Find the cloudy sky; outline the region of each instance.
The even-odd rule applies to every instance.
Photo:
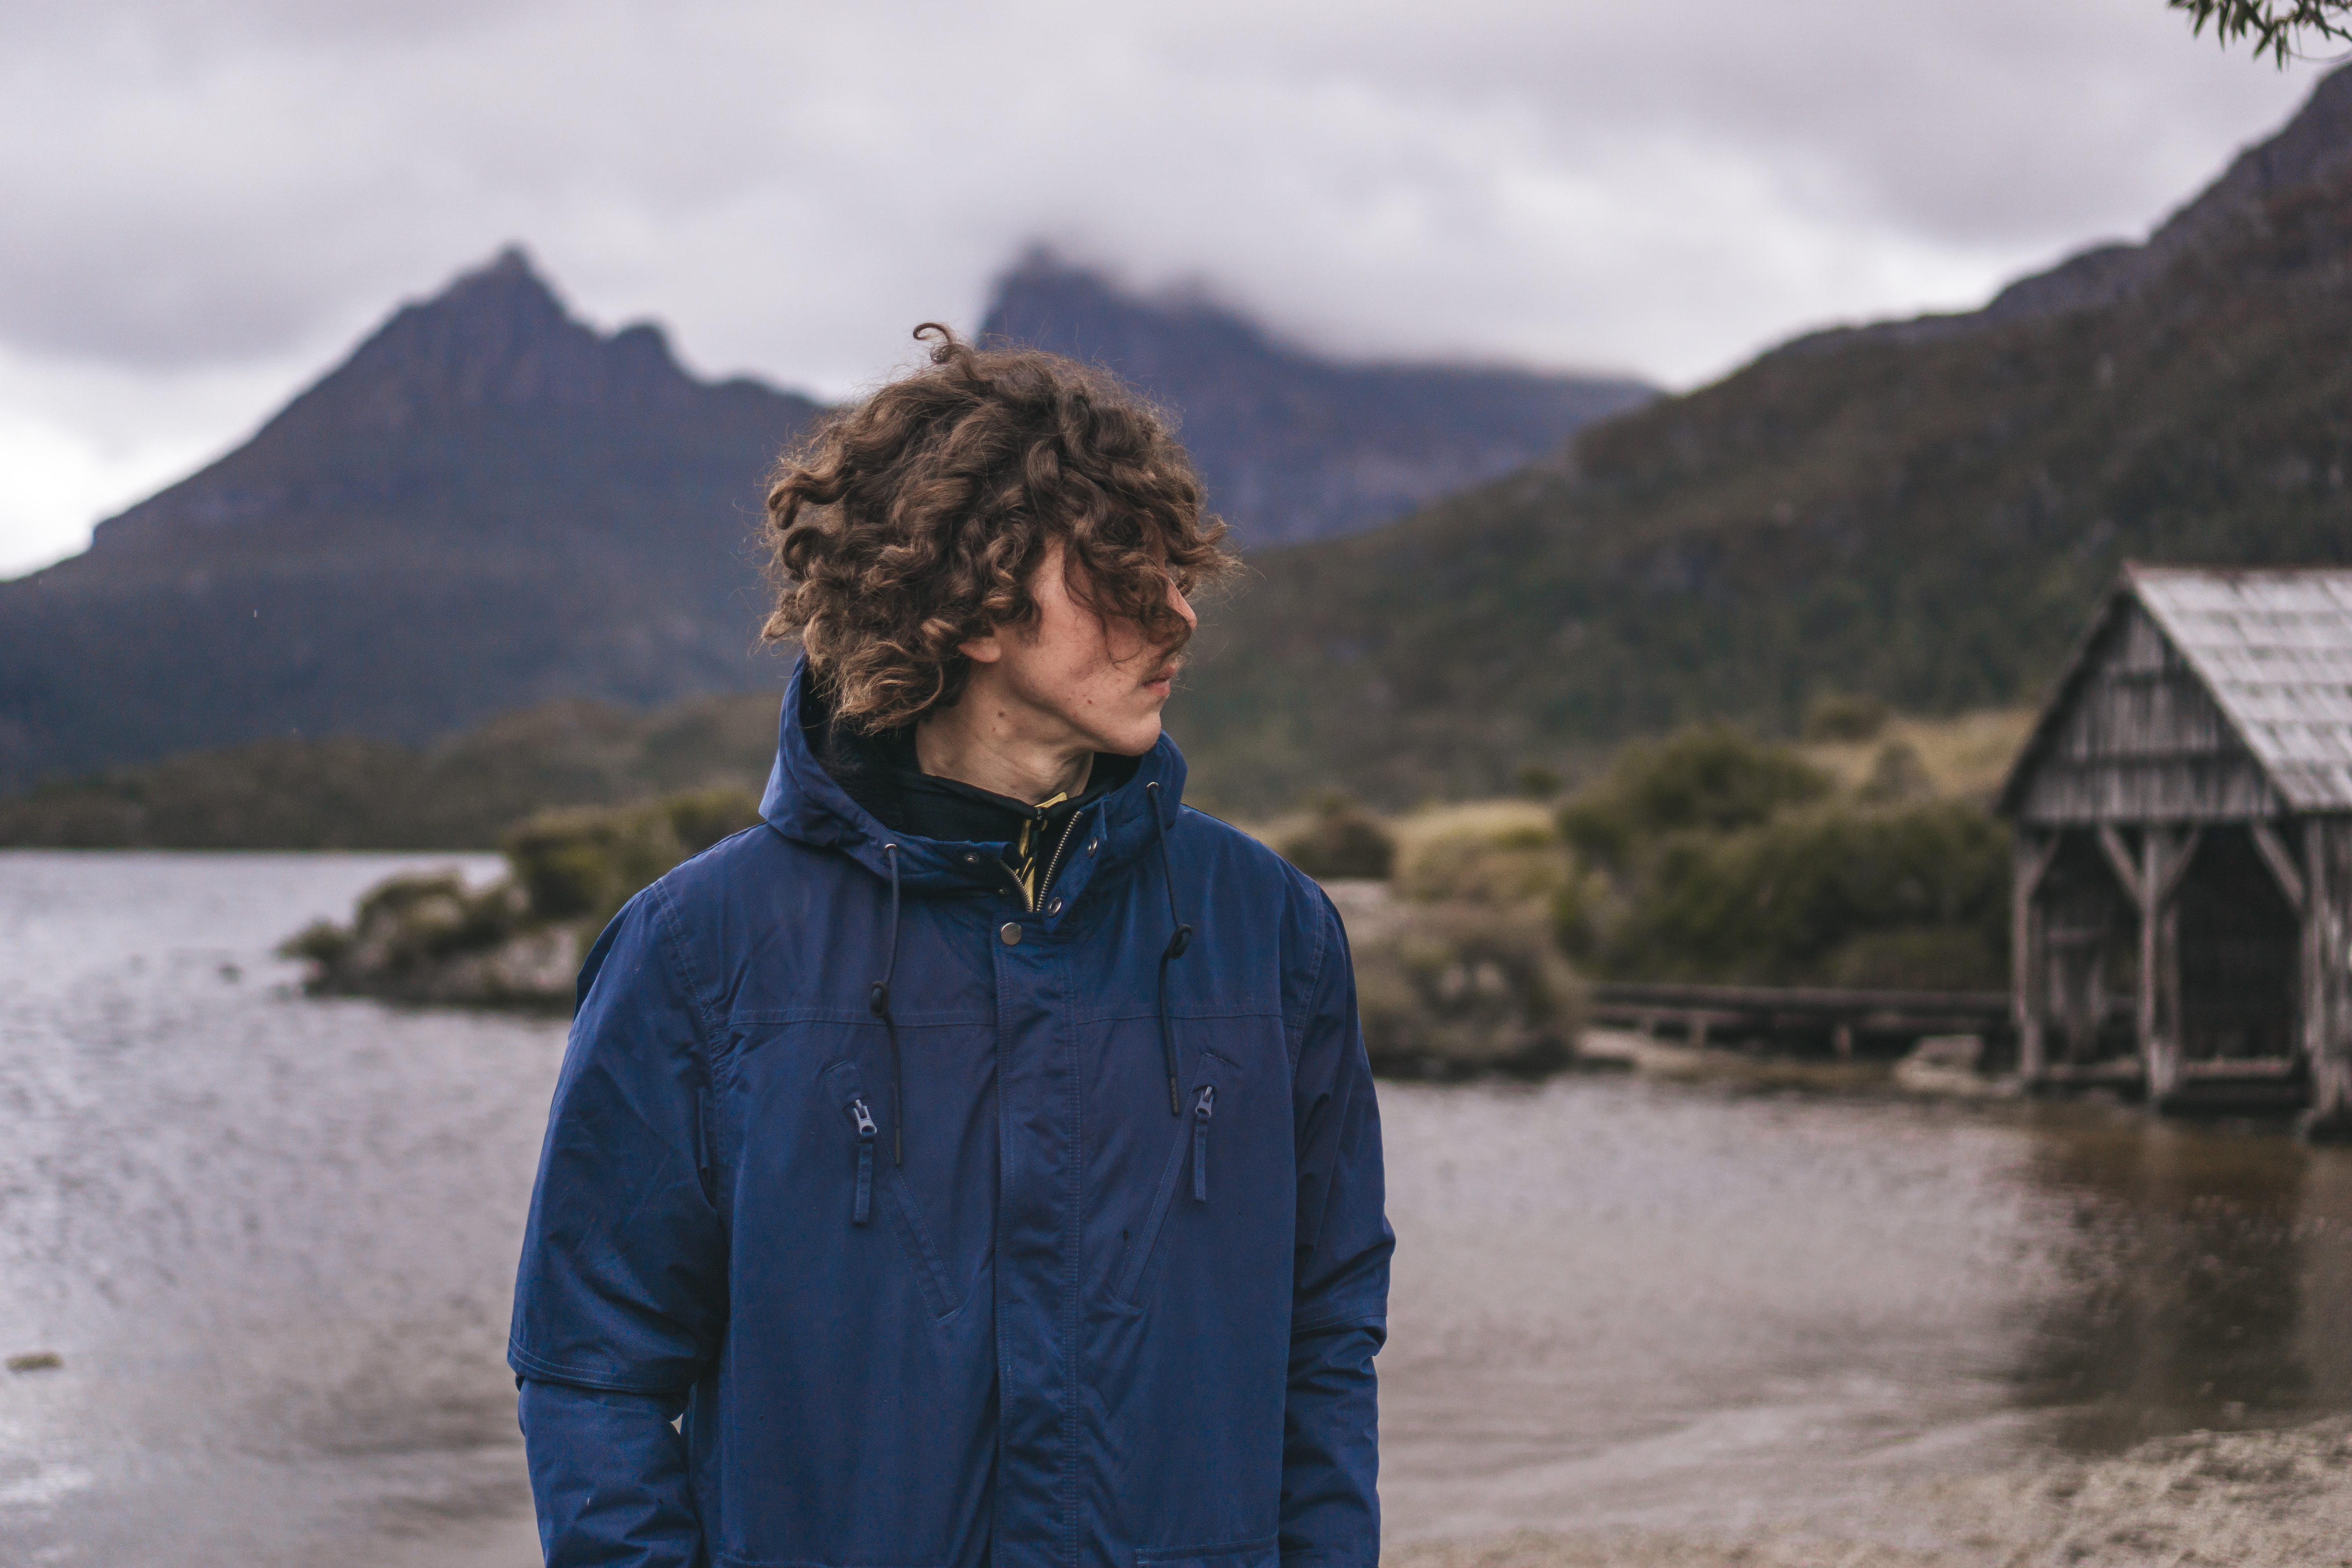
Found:
[[[1977,303],[2000,280],[2099,237],[2137,235],[2295,107],[2315,79],[2194,39],[2161,0],[1518,0],[984,4],[895,0],[849,7],[751,0],[119,0],[102,6],[0,2],[0,576],[80,550],[91,522],[223,450],[395,305],[519,239],[592,321],[663,320],[689,364],[843,395],[887,370],[917,319],[977,320],[991,276],[1033,237],[1144,285],[1198,280],[1297,340],[1350,356],[1438,355],[1638,371],[1674,387],[1706,381],[1790,331],[1832,321]]]

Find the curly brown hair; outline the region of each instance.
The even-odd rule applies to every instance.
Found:
[[[1231,573],[1237,563],[1222,550],[1225,525],[1203,511],[1202,485],[1165,416],[1107,374],[1055,354],[1026,349],[973,349],[937,322],[916,328],[917,342],[935,339],[928,364],[829,418],[774,470],[766,501],[777,602],[762,633],[771,641],[798,637],[838,722],[866,733],[899,726],[961,699],[971,671],[958,647],[998,628],[1033,623],[1038,609],[1028,584],[1056,541],[1072,595],[1103,618],[1138,623],[1156,649],[1181,647],[1191,628],[1166,598],[1170,581],[1187,595]]]

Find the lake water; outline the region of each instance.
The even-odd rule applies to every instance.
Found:
[[[1394,1540],[1617,1525],[1743,1530],[1800,1517],[1860,1519],[1906,1479],[1976,1472],[2198,1426],[2286,1425],[2352,1408],[2352,1159],[2257,1130],[2158,1126],[2121,1107],[1908,1103],[1579,1075],[1538,1089],[1382,1087],[1398,1254],[1390,1348],[1381,1355],[1385,1510]],[[0,854],[0,1354],[56,1353],[59,1367],[0,1374],[0,1563],[21,1564],[520,1564],[536,1560],[502,1348],[512,1262],[562,1026],[300,998],[272,945],[397,868],[494,863],[446,857]]]

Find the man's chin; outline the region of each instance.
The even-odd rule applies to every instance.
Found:
[[[1110,754],[1131,757],[1139,757],[1150,752],[1160,737],[1162,727],[1156,714],[1147,724],[1130,727],[1116,736],[1099,737],[1095,750]]]

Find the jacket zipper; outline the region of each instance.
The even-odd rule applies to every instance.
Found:
[[[1074,812],[1066,821],[1065,829],[1046,866],[1044,877],[1038,883],[1035,893],[1027,899],[1028,912],[1034,912],[1041,905],[1049,891],[1059,865],[1074,833],[1079,814]]]
[[[854,1225],[865,1226],[870,1216],[875,1142],[877,1127],[866,1102],[860,1098],[852,1100],[850,1107],[855,1121],[857,1142],[857,1167],[852,1220]]]
[[[1207,1199],[1206,1161],[1210,1121],[1213,1116],[1215,1090],[1214,1084],[1206,1084],[1200,1089],[1193,1110],[1194,1117],[1192,1159],[1192,1199],[1197,1203],[1205,1203]]]

